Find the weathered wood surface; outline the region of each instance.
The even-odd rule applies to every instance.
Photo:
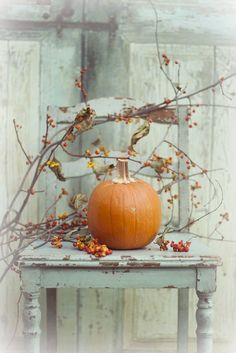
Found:
[[[46,32],[46,36],[41,43],[41,72],[40,81],[41,93],[39,98],[40,112],[40,134],[43,135],[45,130],[45,124],[47,113],[47,107],[50,105],[75,105],[80,99],[78,90],[74,86],[74,80],[78,77],[81,66],[81,47],[80,36],[81,34],[79,30],[74,29],[73,31],[65,32],[60,39],[54,30]],[[57,292],[56,306],[57,312],[57,323],[51,322],[53,326],[57,325],[58,349],[58,353],[63,353],[67,349],[74,353],[76,352],[77,336],[76,321],[77,323],[77,310],[73,310],[77,305],[77,289],[66,290],[60,289]],[[40,199],[40,208],[39,217],[42,217],[45,211],[53,202],[61,186],[57,184],[55,177],[50,172],[41,177],[41,186],[45,191],[45,196]],[[74,183],[70,181],[64,186],[73,193],[78,184],[77,179]],[[44,306],[43,317],[44,333],[46,333],[47,321],[47,317],[46,306]],[[44,352],[47,348],[47,334],[41,339],[44,344]],[[55,207],[51,212],[60,212],[59,207],[56,211]],[[46,294],[44,291],[44,301],[46,301]],[[62,327],[62,318],[64,318],[64,322]],[[60,159],[62,155],[56,156]],[[65,205],[61,205],[62,210]],[[68,306],[68,312],[65,311]],[[57,6],[61,7],[58,2]],[[78,16],[80,19],[81,13]]]
[[[159,72],[155,45],[146,44],[143,51],[143,45],[137,44],[131,44],[130,63],[130,94],[138,98],[160,101],[165,97],[172,97],[173,94],[171,86],[166,82],[164,76]],[[210,47],[200,46],[189,46],[188,49],[184,46],[178,45],[161,45],[160,49],[161,53],[168,53],[173,61],[177,58],[185,68],[181,72],[181,81],[183,85],[187,84],[187,92],[192,92],[199,87],[204,87],[209,79],[208,75],[203,73],[213,66],[212,52]],[[208,126],[210,123],[209,115],[210,109],[206,107],[201,109],[197,114],[198,129],[189,132],[189,155],[196,160],[202,165],[209,166],[209,151],[207,142],[209,137]],[[177,332],[176,327],[176,318],[173,314],[168,322],[167,320],[169,309],[165,304],[161,308],[158,303],[159,299],[153,295],[152,291],[147,291],[143,297],[143,301],[142,306],[136,307],[132,314],[129,308],[129,315],[139,312],[138,316],[140,321],[142,319],[150,306],[151,300],[156,309],[156,314],[161,332],[165,333],[174,338]],[[184,150],[187,146],[187,141],[183,134],[187,135],[187,131],[181,133],[183,137],[179,138],[177,127],[172,127],[168,132],[164,126],[152,125],[152,129],[150,132],[150,145],[146,146],[144,142],[140,141],[139,148],[140,153],[151,150],[155,146],[153,141],[160,140],[166,135],[166,139],[178,144],[178,139]],[[179,210],[181,214],[181,219],[186,219],[188,206],[187,197],[181,207],[175,210],[174,215],[174,221],[177,225],[179,221]],[[177,307],[177,293],[165,290],[166,299],[171,307]],[[190,306],[190,336],[195,334],[195,329],[193,326],[195,313]],[[135,345],[141,349],[142,336],[140,329],[140,340],[136,338],[131,339],[130,346],[136,341]],[[164,206],[166,203],[166,194],[162,198],[164,218],[168,219],[168,209]],[[169,73],[176,81],[176,68],[173,62],[169,69]],[[154,317],[152,321],[145,320],[145,325],[147,325],[147,330],[152,330],[155,321]],[[159,146],[159,153],[165,155],[170,154],[165,146]],[[204,93],[201,98],[209,103],[208,93]],[[153,333],[152,340],[153,344],[157,339],[158,333]],[[200,196],[204,199],[203,203],[207,202],[207,193]],[[188,196],[188,192],[185,184],[182,189]],[[197,146],[191,141],[201,141],[201,144]],[[208,184],[203,183],[204,190],[208,190]],[[199,227],[200,233],[204,230],[204,224]],[[199,52],[204,62],[199,63]],[[194,291],[190,293],[190,298],[195,297]],[[154,180],[152,180],[153,186],[158,187]],[[127,308],[132,305],[130,299]],[[206,113],[209,119],[204,119]],[[179,193],[178,187],[174,191]],[[161,311],[162,315],[158,315]],[[139,326],[142,326],[141,321]]]
[[[158,13],[159,25],[159,36],[160,42],[182,44],[208,45],[213,43],[220,46],[223,42],[229,45],[234,45],[234,35],[236,28],[235,20],[236,6],[233,0],[223,1],[225,2],[210,0],[203,2],[201,0],[195,1],[189,1],[177,0],[173,5],[173,1],[162,1],[154,0],[152,2]],[[124,8],[120,30],[123,37],[130,42],[139,42],[146,43],[155,42],[155,31],[153,30],[156,18],[152,6],[144,0],[139,0],[134,2],[124,1]],[[173,12],[173,6],[175,6],[175,10]]]
[[[154,0],[153,4],[157,8],[159,17],[161,23],[159,31],[161,40],[165,42],[185,43],[208,44],[214,42],[220,44],[224,41],[229,44],[234,44],[235,20],[236,7],[234,0],[220,1],[188,1],[179,0],[175,3],[176,9],[173,13],[173,2],[160,1]],[[91,22],[91,28],[93,23],[99,22],[106,24],[110,20],[109,16],[116,16],[119,30],[122,36],[132,42],[142,41],[144,43],[156,41],[153,29],[155,24],[155,16],[151,4],[143,0],[132,1],[126,0],[119,2],[112,0],[100,0],[95,2],[88,2],[87,7],[87,13],[91,16],[86,20]],[[61,16],[61,10],[64,6],[63,2],[54,0],[38,2],[33,1],[12,1],[9,3],[4,1],[0,4],[1,8],[0,21],[20,21],[32,21],[36,26],[38,22],[44,28],[57,28],[55,21],[58,21],[58,15]],[[63,11],[61,20],[72,25],[76,23],[81,24],[81,20],[79,15],[82,11],[83,1],[78,1],[75,6],[72,5],[73,12],[68,16],[63,16]],[[17,23],[8,23],[8,28],[16,28]],[[91,14],[94,10],[96,7],[96,15],[93,19]]]
[[[0,45],[1,89],[0,98],[2,126],[0,130],[1,156],[1,200],[0,213],[3,215],[16,191],[23,172],[26,168],[26,160],[17,143],[13,126],[14,117],[23,128],[18,132],[24,141],[24,148],[32,154],[37,153],[39,133],[38,105],[39,87],[39,43],[31,41],[26,42],[10,41],[12,42],[0,41]],[[1,337],[0,350],[4,349],[5,344],[11,341],[16,324],[17,310],[17,304],[20,294],[20,285],[17,274],[10,270],[7,277],[0,286],[1,297],[0,320],[0,327]],[[25,221],[30,219],[34,222],[37,218],[37,200],[32,200],[31,207],[26,210],[21,219]],[[16,332],[17,337],[22,336],[22,327],[21,320]],[[18,202],[22,202],[24,194],[22,194]],[[6,265],[1,260],[1,269]],[[29,131],[34,131],[34,134],[30,134]],[[30,184],[26,184],[25,189]]]
[[[192,245],[189,252],[180,254],[171,250],[167,251],[160,251],[158,246],[154,244],[143,249],[126,251],[118,250],[115,251],[110,255],[104,258],[97,258],[84,252],[79,251],[72,247],[72,243],[65,243],[62,249],[53,249],[50,243],[35,249],[33,248],[41,243],[40,242],[32,245],[20,255],[19,264],[22,267],[67,267],[90,268],[92,269],[97,267],[106,268],[117,268],[121,267],[134,268],[144,268],[175,267],[186,267],[216,266],[221,264],[221,260],[216,254],[212,253],[211,249],[203,244],[199,239],[192,239]],[[186,240],[192,237],[189,233],[171,233],[167,236],[170,240],[179,241],[181,238]]]
[[[35,353],[40,353],[40,332],[41,334],[40,325],[41,313],[39,303],[40,288],[37,286],[34,291],[28,291],[23,292],[24,300],[23,316],[24,328],[24,334],[26,338],[25,344],[25,348],[26,352]]]
[[[196,317],[198,325],[196,333],[197,333],[197,337],[198,351],[204,353],[212,352],[213,346],[212,335],[213,337],[213,302],[212,297],[213,297],[212,293],[202,293],[198,291],[197,290],[198,299],[199,297],[198,304],[198,308],[196,313]]]
[[[40,282],[42,287],[49,288],[194,288],[196,284],[196,271],[192,268],[187,268],[183,267],[174,269],[173,267],[168,269],[166,267],[157,269],[147,268],[136,268],[132,267],[130,271],[126,269],[100,267],[96,270],[80,269],[78,273],[76,272],[76,268],[63,266],[63,268],[57,268],[56,270],[51,267],[41,269]],[[26,272],[25,276],[34,275],[35,272],[27,273],[27,270],[22,270]]]

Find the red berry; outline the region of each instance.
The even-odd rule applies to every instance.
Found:
[[[164,103],[168,105],[169,104],[172,102],[170,99],[166,98],[164,101]]]

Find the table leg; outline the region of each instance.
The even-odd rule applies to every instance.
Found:
[[[178,292],[178,327],[177,348],[177,352],[180,353],[188,353],[188,322],[189,322],[188,318],[189,310],[188,311],[189,305],[189,291],[188,287],[183,289],[179,289]]]
[[[23,292],[24,300],[23,319],[24,325],[24,329],[25,343],[26,353],[40,353],[40,324],[41,314],[39,302],[39,297],[40,293],[39,288],[37,291],[31,292]]]
[[[197,337],[197,353],[212,353],[213,341],[213,311],[212,306],[213,308],[212,299],[213,293],[199,292],[198,290],[197,293],[199,300],[198,300],[196,316],[197,322],[197,331],[196,329]]]
[[[55,288],[50,288],[48,289],[47,290],[47,353],[56,353],[57,351],[57,289]]]

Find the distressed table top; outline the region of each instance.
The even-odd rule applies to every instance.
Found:
[[[187,268],[196,267],[213,267],[221,265],[221,259],[200,239],[195,238],[190,240],[192,243],[189,252],[184,253],[173,252],[172,247],[167,251],[160,251],[158,245],[151,244],[142,249],[134,250],[116,250],[109,256],[102,258],[97,258],[84,252],[75,249],[72,244],[67,242],[63,244],[63,248],[59,249],[55,249],[49,244],[44,245],[36,249],[33,248],[41,243],[39,242],[35,243],[24,250],[20,256],[18,262],[21,267],[47,267],[52,268],[56,267],[65,268],[103,268],[150,268],[165,268],[170,267],[179,268],[183,267]],[[187,233],[173,233],[167,236],[169,240],[179,241],[181,238],[185,241],[192,237]]]

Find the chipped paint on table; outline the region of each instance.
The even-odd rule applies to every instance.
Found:
[[[143,249],[131,250],[116,250],[110,255],[104,258],[97,258],[84,252],[79,251],[72,247],[72,243],[65,242],[62,249],[55,249],[49,244],[47,244],[35,249],[40,243],[36,243],[25,250],[20,256],[19,263],[21,267],[56,267],[89,268],[93,269],[100,268],[137,268],[141,269],[146,268],[167,268],[172,267],[177,268],[182,267],[186,268],[203,267],[213,267],[221,264],[221,260],[218,256],[211,253],[210,249],[197,239],[192,239],[192,244],[189,252],[185,253],[173,252],[171,248],[169,251],[160,251],[158,245],[152,244]],[[191,236],[187,233],[180,233],[182,234],[173,233],[168,236],[168,239],[176,241],[183,239],[189,239]]]

